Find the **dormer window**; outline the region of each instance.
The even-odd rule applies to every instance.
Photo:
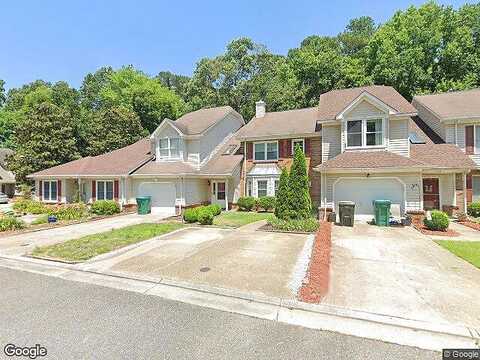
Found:
[[[180,156],[180,139],[178,138],[162,138],[160,139],[159,140],[159,157],[164,159],[167,158],[178,159]]]
[[[384,119],[379,118],[377,119],[349,120],[346,124],[346,142],[347,148],[368,147],[378,147],[384,145]]]

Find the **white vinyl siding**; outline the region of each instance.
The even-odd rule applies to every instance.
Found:
[[[341,125],[336,125],[332,126],[322,126],[322,162],[324,162],[335,157],[336,156],[341,153]]]
[[[378,115],[383,116],[385,113],[369,102],[364,100],[365,101],[362,101],[352,109],[349,111],[347,115],[348,119],[350,119],[359,118],[359,119],[367,117],[374,115]]]
[[[428,126],[432,129],[444,140],[446,140],[445,131],[445,129],[440,122],[440,120],[421,104],[414,98],[412,102],[412,105],[417,109],[418,115]]]
[[[388,150],[399,155],[403,156],[408,157],[409,155],[408,123],[409,119],[400,119],[396,120],[389,120],[389,135]]]

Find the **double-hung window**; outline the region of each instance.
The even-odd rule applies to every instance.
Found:
[[[346,128],[346,143],[347,147],[363,147],[380,146],[384,145],[384,123],[382,118],[376,119],[354,120],[347,121]]]
[[[97,192],[96,196],[97,200],[113,200],[114,196],[113,183],[113,181],[106,181],[100,180],[102,181],[97,181]]]
[[[254,160],[258,161],[273,160],[278,160],[278,144],[275,140],[274,142],[268,142],[254,143]]]
[[[178,138],[162,138],[160,139],[159,140],[159,157],[162,158],[167,158],[178,159],[180,156],[180,139]]]
[[[262,197],[267,196],[268,192],[268,184],[267,180],[258,180],[257,183],[257,197]]]
[[[474,154],[480,154],[480,125],[475,125],[474,128]]]
[[[296,139],[292,140],[292,154],[293,154],[296,147],[299,146],[304,153],[305,151],[305,143],[304,139]]]
[[[57,201],[57,181],[55,180],[48,181],[48,180],[43,182],[43,200],[46,201],[50,201],[52,202]]]

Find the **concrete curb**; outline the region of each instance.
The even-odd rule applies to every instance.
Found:
[[[141,293],[152,296],[158,296],[168,300],[178,301],[219,310],[321,330],[330,331],[404,345],[439,351],[445,347],[458,348],[476,347],[480,341],[480,329],[448,324],[433,323],[378,314],[319,304],[302,303],[294,299],[282,299],[228,289],[177,281],[172,279],[134,278],[121,273],[106,273],[84,270],[71,265],[58,263],[54,264],[42,260],[7,257],[0,257],[0,267],[30,272],[70,280]]]

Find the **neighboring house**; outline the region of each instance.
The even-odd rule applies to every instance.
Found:
[[[124,205],[135,204],[137,196],[151,196],[153,211],[173,214],[179,206],[187,207],[209,202],[216,203],[225,208],[236,201],[239,195],[239,182],[243,156],[236,154],[240,144],[233,137],[234,133],[245,124],[242,116],[228,106],[215,108],[205,109],[186,114],[175,121],[165,119],[150,137],[118,150],[98,156],[83,158],[29,175],[36,183],[36,197],[42,201],[54,203],[68,203],[74,201],[78,196],[86,202],[105,199],[115,200]]]
[[[6,194],[10,198],[14,196],[15,192],[15,176],[12,172],[5,169],[5,161],[6,157],[13,154],[13,150],[8,149],[4,148],[0,148],[0,183],[1,187],[0,188],[2,193]]]
[[[443,142],[456,145],[475,162],[476,165],[474,170],[466,176],[465,182],[467,203],[474,201],[480,201],[480,89],[472,89],[474,90],[451,92],[440,94],[419,96],[415,96],[412,103],[416,108],[419,116],[423,121],[427,125],[437,133]]]

